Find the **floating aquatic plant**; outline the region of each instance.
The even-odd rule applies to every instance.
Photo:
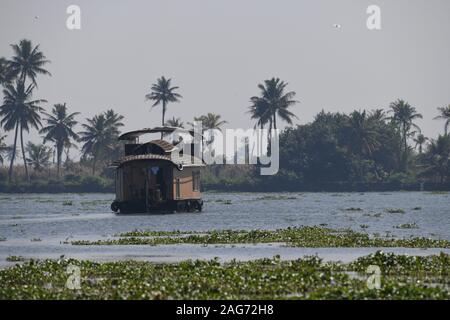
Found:
[[[420,227],[414,222],[412,223],[407,223],[394,226],[394,228],[401,229],[417,229]]]
[[[441,248],[450,248],[450,242],[446,240],[442,240],[423,238],[396,239],[392,238],[375,238],[363,233],[356,232],[350,229],[340,230],[334,230],[329,228],[314,226],[301,226],[275,230],[218,230],[199,232],[162,231],[158,232],[154,231],[134,231],[122,234],[118,238],[94,241],[82,240],[71,241],[72,245],[147,245],[192,244],[206,245],[211,244],[224,244],[249,243],[253,244],[260,243],[282,243],[289,246],[300,247],[411,247],[424,248],[428,247]]]
[[[397,208],[391,208],[384,210],[388,213],[401,213],[401,214],[405,213],[405,210],[399,208],[395,209]]]
[[[8,256],[6,259],[6,261],[13,262],[20,262],[25,260],[24,257],[20,256],[16,256],[12,255],[14,256]]]
[[[101,263],[69,259],[30,261],[0,271],[0,299],[240,299],[430,299],[450,299],[447,280],[450,263],[449,255],[443,254],[427,257],[411,257],[378,252],[347,264],[336,262],[325,262],[316,255],[297,260],[283,261],[278,257],[244,262],[234,261],[222,264],[216,259],[207,261],[190,260],[172,264],[160,264],[136,261],[124,261]],[[382,273],[382,281],[380,290],[368,289],[366,268],[370,265],[378,265]],[[80,268],[81,282],[81,290],[72,290],[65,288],[68,277],[67,268],[70,264]],[[349,276],[355,272],[357,277]]]

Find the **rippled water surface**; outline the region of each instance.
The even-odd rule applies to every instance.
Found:
[[[450,193],[412,192],[394,192],[389,193],[208,193],[204,195],[205,204],[203,213],[153,214],[120,215],[112,213],[109,207],[114,194],[0,194],[0,260],[10,255],[42,256],[70,252],[85,252],[98,249],[77,248],[59,243],[67,239],[100,239],[118,233],[136,229],[165,230],[257,229],[273,229],[304,225],[320,225],[332,228],[348,228],[381,236],[392,235],[398,237],[420,236],[450,240]],[[412,224],[416,227],[411,229],[396,228],[404,224]],[[390,208],[405,212],[389,213]],[[164,256],[164,252],[159,248],[159,255]],[[136,248],[127,250],[144,250]]]

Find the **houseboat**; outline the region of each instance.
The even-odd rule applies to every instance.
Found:
[[[165,126],[128,132],[121,135],[118,140],[124,141],[124,156],[112,164],[115,169],[115,199],[110,208],[115,212],[125,213],[156,212],[185,212],[202,211],[203,205],[200,187],[200,176],[204,163],[192,154],[182,159],[188,158],[192,161],[176,160],[171,155],[173,151],[182,152],[178,149],[179,142],[171,142],[161,139],[152,140],[147,142],[140,142],[139,138],[145,134],[160,133],[161,137],[169,135],[175,131],[183,131],[187,134],[193,135],[193,131],[172,127]],[[192,153],[195,148],[191,147]]]

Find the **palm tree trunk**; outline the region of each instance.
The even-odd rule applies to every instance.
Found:
[[[263,138],[264,140],[263,133],[263,124],[261,121],[260,126],[260,145],[258,157],[261,157],[263,154]]]
[[[61,160],[63,145],[60,143],[58,143],[57,146],[57,177],[59,178],[60,176],[60,172]]]
[[[404,123],[403,128],[403,142],[404,146],[403,161],[403,167],[405,173],[407,170],[407,139],[406,126]]]
[[[162,125],[164,128],[165,118],[166,106],[166,102],[164,101],[163,100],[162,113]],[[163,134],[161,131],[161,139],[163,139]]]
[[[267,155],[267,156],[271,155],[271,143],[272,135],[273,121],[270,121],[269,126],[268,137],[266,138],[268,138]]]
[[[13,166],[15,158],[16,149],[17,147],[17,143],[18,131],[19,123],[16,124],[16,125],[14,142],[12,154],[10,163],[9,172],[9,183],[11,183],[13,170]]]
[[[96,157],[94,154],[93,159],[93,163],[92,174],[95,175],[95,171],[96,161]]]
[[[28,171],[28,167],[27,165],[25,152],[23,140],[23,129],[21,126],[20,131],[20,135],[21,145],[22,153],[24,164],[26,176],[28,182],[30,182],[30,179]]]

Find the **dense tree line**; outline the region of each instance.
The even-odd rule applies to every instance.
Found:
[[[280,119],[290,125],[280,132],[280,172],[272,177],[259,177],[257,167],[242,166],[228,167],[213,166],[207,170],[204,179],[207,185],[252,185],[270,182],[274,186],[297,182],[309,184],[317,184],[335,182],[356,182],[373,183],[433,181],[442,183],[450,180],[450,105],[438,108],[437,120],[444,120],[444,131],[435,139],[425,137],[416,122],[422,115],[406,101],[400,99],[391,103],[386,109],[367,110],[359,109],[348,114],[319,112],[311,123],[293,126],[293,121],[298,118],[291,109],[298,103],[295,91],[288,90],[288,84],[278,78],[271,78],[258,85],[259,95],[249,98],[250,106],[245,110],[256,128],[278,129]],[[34,46],[30,40],[22,40],[17,44],[11,45],[13,55],[10,59],[0,58],[0,83],[3,95],[0,107],[0,125],[4,132],[0,134],[0,164],[9,161],[7,177],[0,176],[0,183],[7,178],[10,183],[20,180],[15,172],[23,170],[23,176],[26,181],[37,179],[63,179],[72,183],[86,179],[90,184],[96,176],[109,178],[113,175],[107,169],[108,164],[122,155],[122,147],[117,139],[123,126],[123,116],[110,109],[82,121],[80,113],[71,111],[67,103],[55,103],[51,108],[45,99],[34,98],[39,76],[52,76],[47,68],[50,63],[38,45]],[[168,106],[183,99],[178,86],[172,86],[172,79],[161,76],[144,97],[153,103],[152,107],[161,106],[163,125],[183,128],[186,123],[176,117],[166,120]],[[227,123],[219,114],[208,113],[193,117],[193,121],[200,121],[205,129],[220,129]],[[26,142],[25,134],[34,129],[41,134],[42,142],[37,144]],[[80,161],[72,161],[70,151],[79,147],[81,154]],[[13,145],[7,145],[5,141],[8,131],[13,135]],[[17,161],[21,157],[24,165],[18,166]],[[81,132],[75,129],[81,125]],[[186,122],[190,127],[194,123]]]

